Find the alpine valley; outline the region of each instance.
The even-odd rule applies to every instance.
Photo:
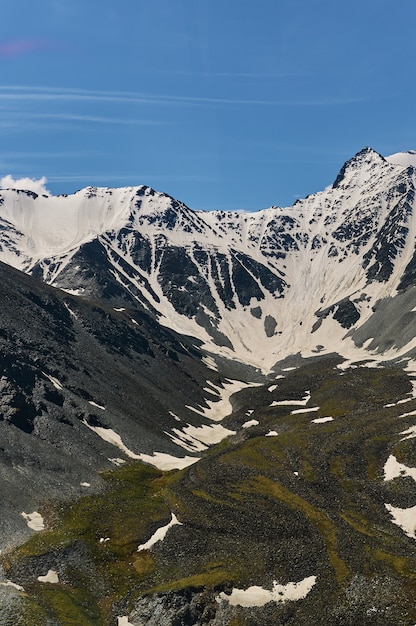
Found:
[[[51,196],[18,189],[0,189],[0,494],[0,626],[310,626],[414,626],[416,614],[416,151],[385,157],[366,147],[344,165],[332,185],[286,208],[274,207],[254,213],[192,210],[172,197],[144,186],[116,189],[89,187],[67,196]]]

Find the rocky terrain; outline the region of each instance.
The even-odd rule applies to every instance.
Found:
[[[347,625],[413,626],[416,622],[416,478],[415,247],[415,154],[384,157],[366,148],[344,165],[332,186],[287,208],[274,207],[255,213],[195,212],[170,197],[145,187],[115,190],[88,188],[68,197],[41,196],[21,190],[0,191],[0,293],[1,406],[0,411],[1,530],[0,623],[26,626],[107,625],[192,626]]]

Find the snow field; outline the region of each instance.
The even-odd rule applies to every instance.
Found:
[[[297,583],[291,582],[285,585],[281,585],[274,581],[272,590],[270,591],[258,586],[252,586],[245,590],[236,588],[233,589],[230,595],[221,592],[216,598],[217,602],[226,601],[233,606],[252,607],[259,607],[263,606],[269,602],[283,603],[287,601],[296,601],[306,597],[316,583],[316,576],[310,576]]]

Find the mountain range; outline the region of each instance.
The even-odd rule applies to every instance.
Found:
[[[366,147],[344,164],[331,186],[286,208],[274,207],[256,212],[194,211],[170,196],[144,186],[116,189],[89,187],[72,195],[52,196],[16,189],[0,189],[0,348],[1,352],[0,463],[1,480],[0,543],[4,554],[0,588],[0,623],[52,625],[81,624],[185,625],[356,624],[411,626],[416,622],[415,390],[416,356],[416,151],[385,157]],[[163,540],[150,540],[164,526]]]

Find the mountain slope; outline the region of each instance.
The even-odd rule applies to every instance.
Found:
[[[27,626],[111,625],[186,626],[353,625],[410,626],[415,623],[415,421],[416,278],[415,153],[398,154],[385,158],[367,147],[345,164],[331,186],[286,208],[273,207],[256,213],[195,212],[173,198],[145,187],[119,189],[87,188],[71,196],[51,197],[18,190],[0,191],[0,384],[0,474],[2,479],[1,540],[0,623]]]
[[[344,165],[332,186],[285,209],[274,207],[256,213],[196,212],[170,197],[145,187],[118,189],[88,188],[68,197],[39,197],[34,194],[7,190],[2,192],[1,216],[5,221],[0,240],[0,259],[59,287],[84,296],[107,300],[117,306],[136,301],[162,324],[178,332],[197,337],[213,352],[268,370],[279,360],[299,351],[304,356],[319,352],[345,351],[347,355],[354,346],[350,339],[345,340],[346,331],[358,329],[371,318],[374,309],[382,298],[407,290],[415,284],[415,182],[414,155],[393,155],[388,161],[370,149],[364,149]]]
[[[140,464],[132,464],[102,476],[108,488],[99,495],[86,496],[71,506],[56,505],[43,508],[50,531],[38,534],[5,558],[8,579],[25,590],[25,595],[17,597],[24,624],[123,624],[161,626],[220,626],[224,625],[265,626],[272,624],[345,626],[354,624],[392,626],[408,626],[415,621],[415,579],[416,547],[411,517],[415,494],[415,449],[408,428],[414,433],[415,395],[408,377],[398,368],[373,368],[339,369],[341,359],[324,357],[286,374],[284,379],[239,393],[233,414],[223,424],[236,432],[197,463],[179,472],[162,473]],[[241,426],[242,417],[250,414],[251,425]],[[0,618],[8,612],[0,606]]]
[[[82,482],[98,488],[103,484],[97,473],[133,458],[140,458],[158,467],[182,467],[197,460],[199,452],[207,447],[201,440],[214,441],[225,434],[213,422],[210,416],[227,396],[226,389],[236,389],[216,371],[203,362],[204,357],[196,343],[160,327],[148,314],[135,309],[119,311],[59,291],[0,263],[0,312],[1,392],[0,409],[2,500],[0,515],[0,546],[4,547],[17,537],[27,536],[30,531],[20,512],[36,510],[39,503],[47,498],[78,496],[85,492]],[[237,374],[230,367],[227,374]]]

